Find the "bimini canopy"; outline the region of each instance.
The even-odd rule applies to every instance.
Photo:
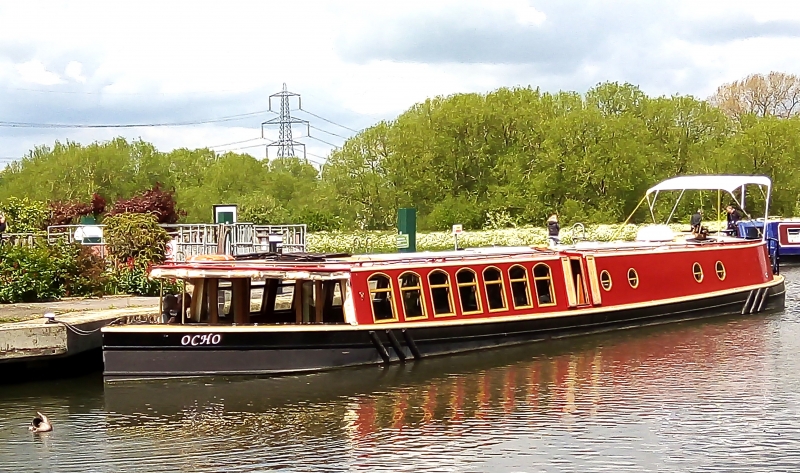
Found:
[[[681,190],[723,190],[730,193],[746,185],[754,184],[758,185],[771,186],[771,182],[769,178],[765,176],[725,175],[696,175],[677,177],[664,181],[647,190],[647,195],[657,192],[664,191]]]

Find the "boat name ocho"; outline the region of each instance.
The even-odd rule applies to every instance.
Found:
[[[186,346],[212,345],[216,345],[220,343],[221,339],[221,334],[204,334],[202,335],[184,335],[181,339],[181,345]]]

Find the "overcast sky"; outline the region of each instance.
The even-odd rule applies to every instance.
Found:
[[[173,123],[251,114],[238,119],[194,126],[111,129],[49,129],[0,127],[0,157],[4,162],[21,156],[34,147],[68,139],[83,143],[123,136],[151,141],[160,149],[211,147],[221,151],[230,149],[265,157],[260,123],[277,115],[259,112],[269,109],[269,95],[279,91],[285,81],[289,90],[302,95],[302,108],[329,121],[298,110],[293,115],[311,122],[311,138],[304,127],[295,126],[294,138],[307,144],[315,162],[328,155],[334,144],[381,119],[390,119],[417,102],[433,96],[465,92],[487,92],[499,87],[534,86],[548,91],[575,90],[582,92],[603,80],[635,83],[650,95],[690,94],[705,99],[720,85],[753,73],[782,72],[800,74],[800,2],[796,1],[548,1],[504,0],[470,1],[254,1],[103,1],[41,2],[28,0],[0,2],[0,122],[87,124]],[[277,138],[277,128],[267,129],[267,141]],[[216,145],[251,140],[226,147]]]

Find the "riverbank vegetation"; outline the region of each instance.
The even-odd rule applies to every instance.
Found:
[[[451,225],[461,223],[467,231],[461,238],[461,247],[545,244],[543,222],[550,213],[559,213],[563,229],[578,221],[589,224],[589,240],[632,239],[637,227],[628,225],[619,233],[607,223],[622,222],[635,209],[648,186],[674,175],[709,173],[766,174],[774,180],[772,214],[800,216],[800,77],[784,74],[754,75],[721,87],[708,101],[685,95],[650,97],[631,84],[602,83],[583,94],[572,92],[547,93],[535,88],[503,88],[484,94],[461,94],[433,98],[415,105],[391,121],[380,122],[355,134],[331,153],[321,170],[300,158],[289,157],[260,161],[246,154],[216,153],[209,149],[158,151],[152,144],[120,138],[86,145],[70,142],[38,147],[0,173],[0,210],[8,217],[9,232],[41,232],[49,226],[75,223],[84,216],[104,221],[112,255],[104,260],[83,247],[63,244],[25,248],[0,247],[0,302],[44,300],[66,296],[117,293],[153,294],[157,289],[146,279],[147,267],[160,261],[167,235],[155,223],[210,222],[213,203],[239,204],[240,220],[260,224],[303,223],[309,226],[308,249],[321,252],[395,251],[394,226],[398,207],[418,208],[418,250],[452,249]],[[685,199],[676,216],[682,220],[700,206],[709,212],[719,204],[718,196],[699,193]],[[630,222],[645,223],[649,216],[642,208]],[[753,204],[764,198],[756,194],[747,198]]]
[[[550,212],[560,212],[562,222],[620,222],[633,210],[647,187],[674,175],[701,173],[769,174],[775,184],[773,207],[776,214],[800,216],[800,81],[796,76],[774,73],[767,76],[756,75],[721,87],[709,101],[689,96],[650,97],[631,84],[602,83],[583,94],[575,92],[546,93],[534,88],[499,89],[485,94],[462,94],[433,98],[413,106],[393,120],[381,122],[356,134],[331,153],[321,171],[298,157],[260,161],[246,154],[218,154],[208,149],[158,151],[150,143],[121,139],[86,145],[70,142],[38,147],[0,173],[0,203],[12,197],[37,202],[82,202],[91,207],[95,195],[109,202],[123,201],[154,187],[173,191],[179,211],[173,217],[183,222],[210,222],[213,203],[238,203],[241,208],[240,219],[257,223],[308,223],[310,231],[357,230],[386,230],[393,227],[398,207],[417,207],[420,230],[445,230],[457,222],[471,229],[541,224]],[[683,217],[699,204],[709,208],[716,198],[705,195],[688,202],[678,213]],[[634,221],[645,221],[645,212],[634,215]]]

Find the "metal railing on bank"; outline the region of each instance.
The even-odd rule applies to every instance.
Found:
[[[160,226],[166,230],[171,239],[167,246],[167,257],[172,260],[183,261],[194,255],[221,253],[236,255],[271,251],[294,252],[305,252],[307,228],[306,224],[270,225],[256,225],[249,223],[238,223],[234,224],[164,224]],[[59,225],[48,227],[47,232],[43,234],[31,234],[29,245],[33,245],[36,238],[46,238],[49,244],[61,240],[71,243],[78,241],[85,245],[97,246],[100,253],[105,254],[105,241],[102,231],[105,225]],[[11,233],[2,237],[11,241]],[[22,241],[16,237],[13,241]]]
[[[36,233],[4,233],[0,234],[0,244],[18,246],[33,246],[38,242],[42,241],[46,238],[46,233],[42,232]]]

